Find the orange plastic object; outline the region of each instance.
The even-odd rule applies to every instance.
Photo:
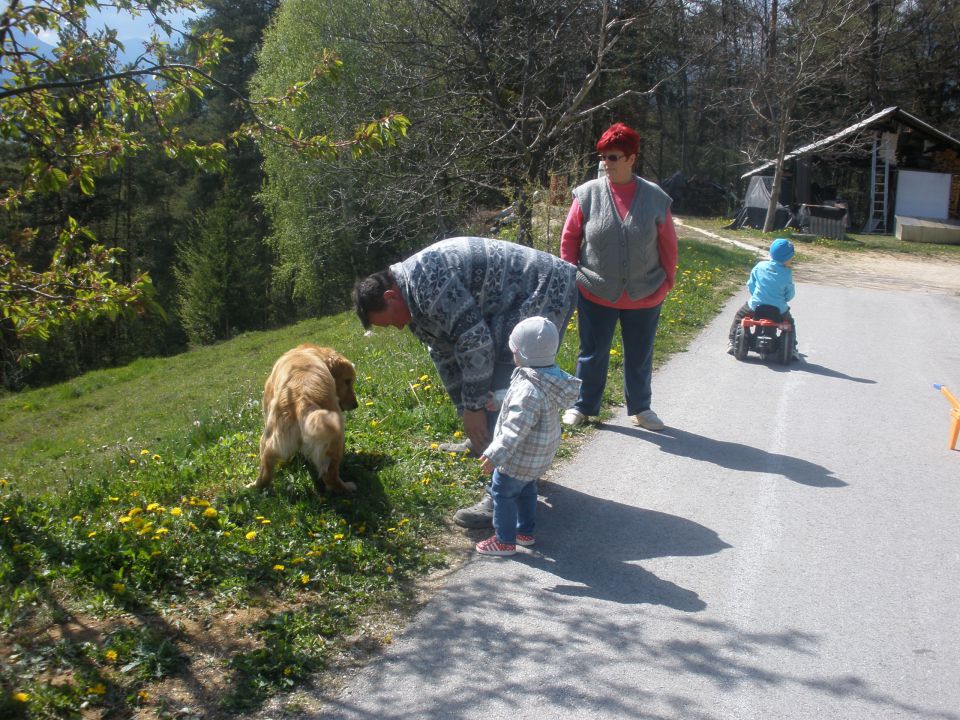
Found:
[[[951,417],[952,415],[952,422],[948,447],[951,450],[955,449],[960,431],[960,401],[950,391],[946,386],[939,384],[935,384],[934,387],[939,390],[945,395],[952,406]]]

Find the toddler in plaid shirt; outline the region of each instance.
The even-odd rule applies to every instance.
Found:
[[[476,551],[482,554],[503,556],[516,554],[516,545],[532,545],[538,490],[538,480],[551,464],[561,440],[559,412],[577,400],[581,381],[560,369],[555,363],[559,342],[559,333],[555,325],[544,317],[534,316],[517,323],[509,338],[509,346],[517,366],[512,375],[510,385],[503,399],[493,439],[480,458],[484,473],[493,475],[489,491],[494,503],[493,520],[495,535],[476,544]]]

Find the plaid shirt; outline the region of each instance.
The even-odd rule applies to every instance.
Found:
[[[504,398],[491,443],[483,453],[499,470],[518,480],[529,481],[538,479],[550,466],[561,441],[560,410],[571,406],[577,399],[581,381],[554,366],[549,368],[518,367],[513,373],[510,386]]]

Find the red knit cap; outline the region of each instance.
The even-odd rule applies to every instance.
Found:
[[[637,154],[639,149],[640,137],[638,133],[624,123],[615,123],[608,128],[601,136],[596,145],[597,150],[601,152],[613,149],[619,150],[628,156]]]

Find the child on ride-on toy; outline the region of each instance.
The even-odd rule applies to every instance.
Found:
[[[792,261],[795,251],[793,244],[788,239],[778,238],[771,244],[769,252],[771,259],[758,262],[753,268],[747,283],[747,287],[752,296],[737,312],[729,332],[729,344],[728,353],[734,354],[734,339],[736,331],[744,317],[753,316],[757,308],[762,305],[768,305],[776,308],[780,313],[782,319],[791,322],[794,328],[793,333],[794,342],[793,360],[799,359],[796,347],[796,324],[790,313],[788,302],[796,295],[792,275]]]

